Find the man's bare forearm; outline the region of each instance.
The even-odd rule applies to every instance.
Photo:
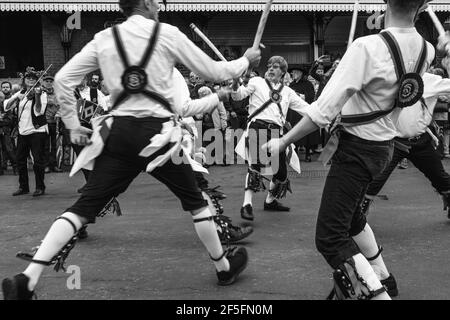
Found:
[[[315,124],[308,115],[304,115],[300,122],[291,129],[287,134],[282,137],[283,144],[288,147],[290,144],[295,142],[299,140],[309,134],[321,128]]]

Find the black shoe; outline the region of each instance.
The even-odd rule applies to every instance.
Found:
[[[249,204],[245,205],[247,206],[242,207],[240,211],[241,215],[242,218],[248,220],[253,221],[254,219],[253,210],[251,205]]]
[[[305,162],[312,162],[312,159],[310,155],[306,156],[305,157]]]
[[[285,206],[284,206],[276,200],[274,200],[274,201],[270,203],[264,202],[264,210],[269,211],[290,211],[290,208]]]
[[[246,268],[248,260],[248,256],[247,251],[244,247],[233,247],[235,248],[230,248],[226,254],[226,258],[228,259],[230,267],[230,271],[225,271],[217,272],[218,281],[218,285],[224,286],[226,285],[230,285],[235,282],[239,274]]]
[[[78,237],[81,241],[81,239],[86,239],[88,237],[87,226],[88,225],[84,225],[78,232]]]
[[[231,243],[235,243],[249,236],[253,232],[253,228],[250,226],[234,226],[230,218],[226,216],[222,215],[217,215],[214,220],[219,227],[218,232],[219,238],[222,244],[226,245]]]
[[[399,293],[396,281],[391,272],[389,276],[389,277],[385,279],[380,281],[381,283],[385,288],[390,297],[394,297],[398,296]]]
[[[12,196],[17,196],[27,194],[29,193],[29,190],[24,190],[26,189],[19,188],[17,191],[12,194]]]
[[[34,193],[33,192],[33,197],[37,197],[41,196],[45,194],[45,190],[43,189],[36,189]]]
[[[53,172],[57,173],[61,173],[64,171],[62,169],[55,167],[50,170]]]
[[[3,280],[2,285],[4,300],[32,300],[34,295],[34,291],[29,291],[28,286],[29,278],[21,273],[16,275],[11,279],[7,278]]]

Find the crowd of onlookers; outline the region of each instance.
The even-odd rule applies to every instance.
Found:
[[[32,196],[39,196],[45,194],[45,186],[44,179],[46,174],[53,172],[62,172],[65,165],[71,165],[66,160],[71,157],[71,148],[68,135],[61,120],[59,109],[53,87],[54,77],[48,74],[43,75],[32,68],[27,68],[26,72],[22,75],[20,84],[13,84],[8,81],[1,82],[0,103],[0,175],[4,175],[10,167],[12,174],[19,176],[19,189],[12,194],[16,196],[29,193],[28,170],[32,166],[35,175],[36,183],[36,190]],[[107,89],[101,85],[99,74],[93,74],[88,76],[76,90],[80,99],[93,102],[94,106],[99,106],[106,110],[109,104]],[[84,102],[79,111],[88,112]],[[89,120],[84,115],[80,113],[80,120]]]

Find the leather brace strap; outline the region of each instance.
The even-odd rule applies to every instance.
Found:
[[[62,219],[70,223],[71,226],[73,227],[75,235],[78,231],[78,229],[77,229],[75,224],[69,219],[63,216],[59,216],[61,217],[57,217],[55,220],[55,221],[61,219]]]
[[[196,219],[193,220],[194,223],[198,223],[206,221],[212,221],[214,217],[213,216],[209,216],[211,217],[208,217]]]
[[[212,257],[210,254],[211,261],[212,259],[214,262],[218,262],[219,261],[224,257],[225,257],[228,252],[228,250],[224,250],[223,254],[218,258],[217,259]]]
[[[369,261],[372,261],[378,258],[382,252],[383,250],[383,249],[380,245],[378,248],[378,251],[376,255],[372,257],[368,258],[365,258]]]
[[[399,45],[396,40],[389,31],[384,31],[379,33],[380,37],[382,38],[388,48],[394,63],[394,65],[398,81],[406,74],[406,70]],[[387,110],[375,111],[363,114],[351,115],[341,115],[341,123],[345,126],[351,126],[369,124],[391,113],[397,107],[397,99],[391,108]],[[423,40],[423,44],[414,72],[420,74],[425,64],[427,56],[427,44],[424,38]]]

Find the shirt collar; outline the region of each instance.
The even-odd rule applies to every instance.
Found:
[[[142,23],[149,23],[150,21],[154,22],[153,21],[152,19],[148,19],[142,16],[142,15],[135,14],[131,16],[126,20],[135,23],[141,24]]]
[[[383,30],[388,31],[390,31],[396,33],[417,33],[417,29],[414,27],[408,28],[390,27]]]

